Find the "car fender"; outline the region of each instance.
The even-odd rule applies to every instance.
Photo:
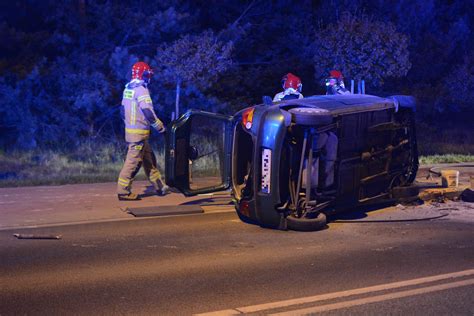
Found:
[[[284,140],[287,132],[286,122],[288,117],[277,107],[273,107],[264,113],[260,119],[260,128],[255,145],[254,158],[255,169],[253,167],[254,176],[255,200],[257,221],[263,226],[267,227],[278,228],[280,223],[281,215],[274,207],[281,203],[278,179],[280,166],[280,158]],[[270,183],[270,193],[265,193],[261,191],[262,163],[262,154],[263,148],[272,150],[272,157]]]

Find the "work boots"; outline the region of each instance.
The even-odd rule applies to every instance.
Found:
[[[128,193],[130,194],[118,194],[118,199],[121,201],[131,201],[140,200],[139,196],[137,194],[133,193]]]
[[[164,185],[161,190],[158,190],[157,193],[158,196],[164,196],[170,193],[171,193],[170,187],[166,185]]]

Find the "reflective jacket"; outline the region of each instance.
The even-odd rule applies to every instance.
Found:
[[[342,79],[338,79],[336,84],[327,86],[327,90],[326,95],[340,95],[351,94],[351,92],[346,89],[345,86],[344,82]]]
[[[139,142],[149,137],[150,133],[150,126],[154,127],[157,131],[161,132],[164,128],[163,123],[159,120],[154,111],[152,101],[148,90],[145,83],[140,80],[133,80],[127,84],[124,90],[123,95],[121,112],[125,125],[125,138],[127,142]]]
[[[294,99],[301,99],[304,97],[303,96],[300,92],[295,89],[291,88],[286,89],[286,90],[275,95],[273,99],[273,102],[277,102],[285,100]]]
[[[330,86],[328,86],[327,89],[326,95],[340,95],[351,94],[351,92],[346,89],[345,90],[344,84],[340,85],[334,84],[336,85]]]

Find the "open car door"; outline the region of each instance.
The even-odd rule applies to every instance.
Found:
[[[187,196],[218,191],[228,189],[231,183],[231,156],[233,133],[233,117],[197,110],[189,110],[177,120],[173,121],[167,129],[165,161],[166,184],[176,188]]]

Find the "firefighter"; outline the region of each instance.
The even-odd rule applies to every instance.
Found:
[[[153,109],[152,101],[147,87],[154,72],[147,63],[141,61],[134,64],[132,68],[132,80],[125,87],[122,101],[121,112],[125,125],[125,137],[128,147],[126,159],[118,179],[117,192],[119,200],[138,200],[139,198],[137,194],[131,192],[132,183],[142,165],[148,179],[153,185],[158,195],[163,195],[169,192],[169,187],[165,185],[157,168],[156,158],[152,150],[148,141],[150,133],[150,125],[160,133],[165,133],[165,128],[162,122],[156,115]]]
[[[284,90],[274,96],[273,102],[276,102],[285,100],[296,99],[300,99],[304,97],[301,93],[302,89],[302,84],[301,79],[292,73],[287,73],[282,79],[282,86]]]
[[[326,95],[334,95],[338,94],[339,95],[350,94],[350,93],[345,87],[343,79],[343,76],[341,72],[337,70],[332,70],[331,69],[330,74],[328,79],[326,79],[326,84],[327,90]]]

